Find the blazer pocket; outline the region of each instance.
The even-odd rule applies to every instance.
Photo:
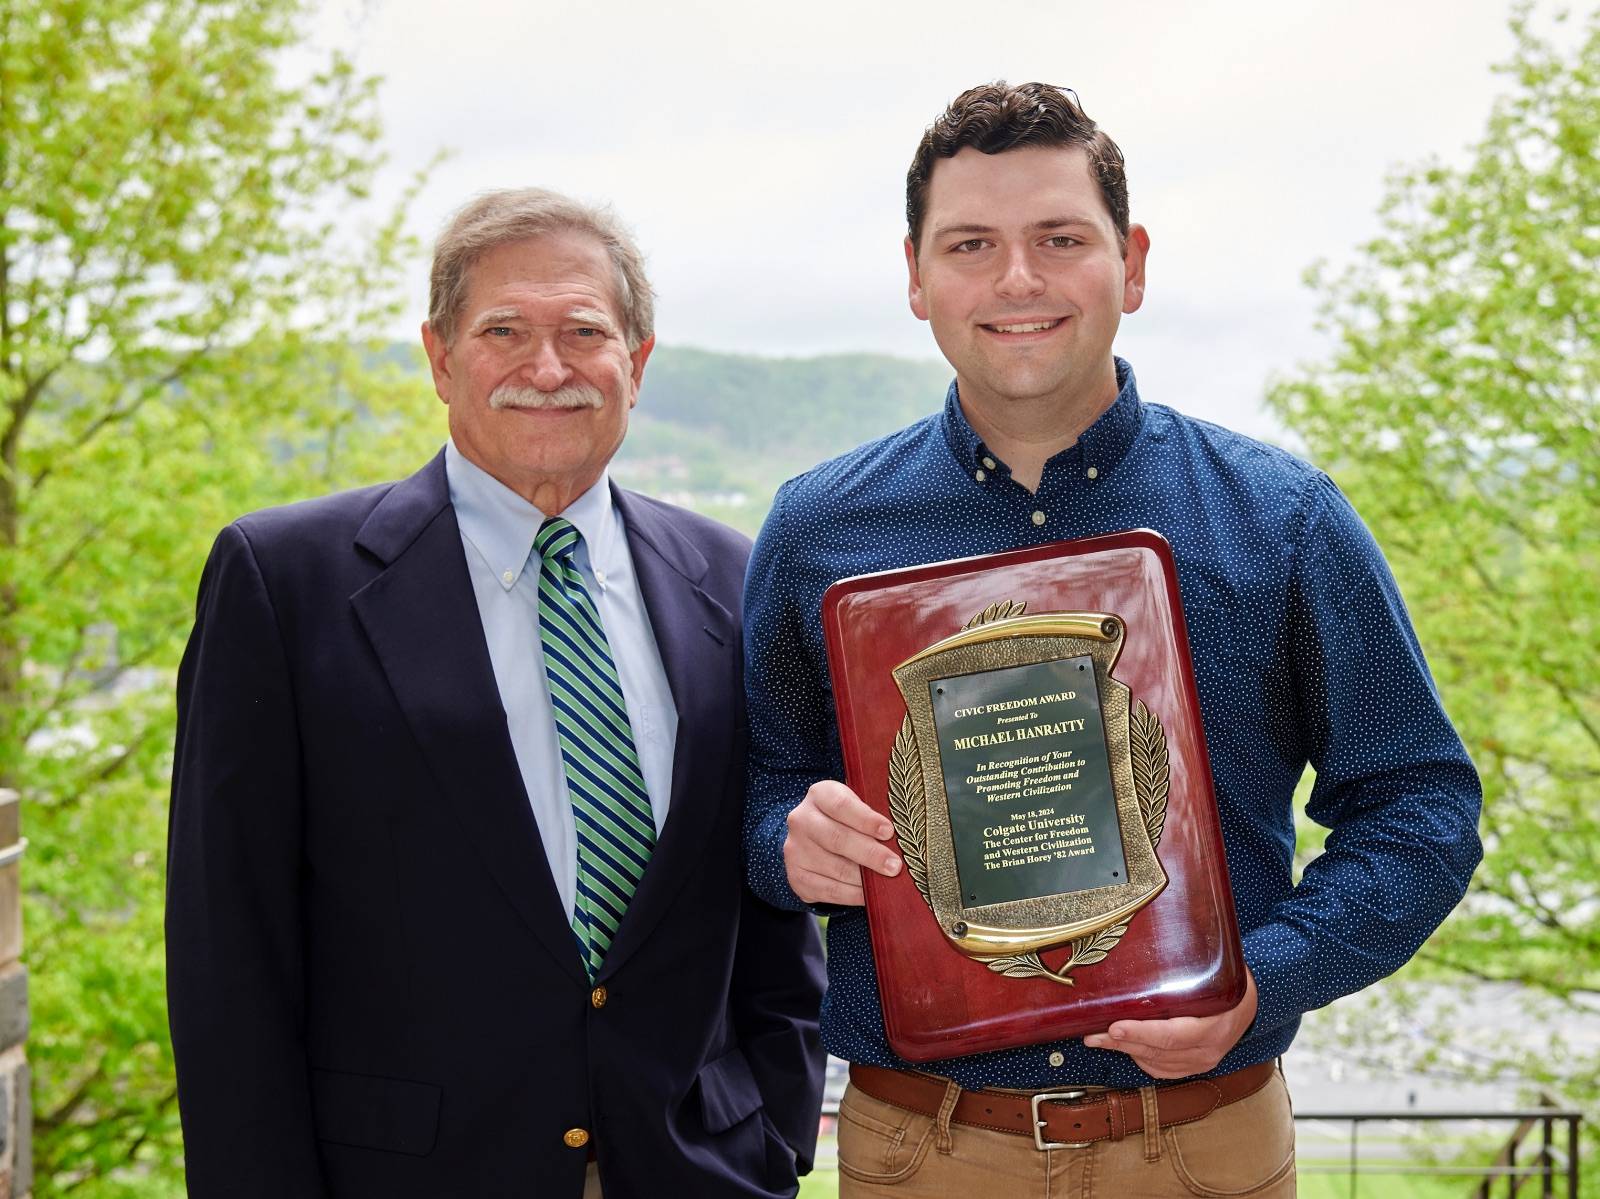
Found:
[[[417,1082],[318,1069],[311,1070],[314,1124],[317,1137],[322,1141],[354,1147],[419,1156],[430,1154],[436,1141],[441,1094],[439,1086]]]
[[[699,1092],[704,1129],[711,1134],[727,1130],[760,1109],[763,1103],[760,1091],[742,1051],[736,1048],[703,1066],[697,1075],[696,1082]]]

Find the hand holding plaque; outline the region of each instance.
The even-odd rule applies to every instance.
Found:
[[[790,812],[784,850],[785,870],[792,890],[805,902],[857,907],[865,903],[861,881],[862,872],[869,869],[885,875],[897,874],[904,864],[889,846],[882,844],[895,833],[891,822],[868,807],[846,785],[830,779],[813,783],[800,804]]]
[[[824,613],[849,782],[866,803],[890,816],[906,869],[903,879],[862,873],[887,1030],[896,1052],[917,1061],[1103,1030],[1114,1018],[1209,1014],[1233,1006],[1244,990],[1242,963],[1169,550],[1159,535],[1142,531],[843,581],[827,593]],[[950,608],[998,593],[1005,594],[949,621]],[[1175,817],[1184,828],[1163,853],[1163,839]],[[1173,753],[1162,713],[1175,728]]]

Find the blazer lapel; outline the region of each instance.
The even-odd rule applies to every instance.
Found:
[[[585,973],[554,883],[513,751],[447,486],[442,452],[424,470],[395,486],[373,512],[358,535],[356,542],[388,565],[384,571],[351,597],[354,610],[380,661],[401,708],[445,796],[447,808],[465,830],[492,876],[532,931],[575,978],[584,982]]]
[[[609,976],[647,937],[691,872],[700,866],[703,850],[723,800],[721,775],[695,777],[696,768],[725,760],[731,736],[729,688],[739,683],[733,658],[737,648],[735,620],[726,608],[697,585],[708,569],[704,556],[657,509],[625,491],[613,487],[613,496],[625,523],[633,563],[678,716],[668,814],[648,866],[607,953],[600,977]]]

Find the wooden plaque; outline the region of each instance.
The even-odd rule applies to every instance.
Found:
[[[1236,1006],[1245,991],[1244,967],[1174,565],[1167,541],[1152,530],[1133,531],[841,580],[824,594],[823,616],[848,786],[892,821],[906,869],[892,879],[864,871],[866,905],[888,1040],[908,1061],[933,1060],[1100,1032],[1116,1019],[1209,1015]]]

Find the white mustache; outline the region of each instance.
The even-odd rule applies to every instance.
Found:
[[[559,409],[602,408],[605,403],[605,396],[598,388],[584,384],[571,384],[548,393],[529,386],[507,385],[496,388],[489,397],[490,408],[498,410],[510,408],[529,409]]]

